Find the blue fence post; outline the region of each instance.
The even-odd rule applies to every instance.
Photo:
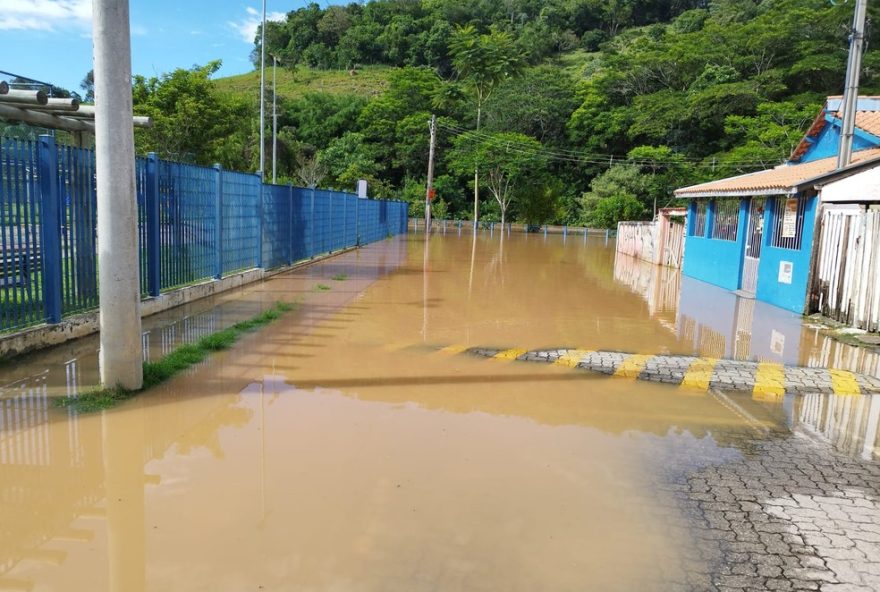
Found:
[[[289,196],[288,219],[288,231],[286,239],[287,251],[286,249],[287,263],[288,267],[293,264],[292,253],[293,249],[292,245],[293,233],[293,220],[294,198],[294,189],[292,183],[289,183]]]
[[[359,196],[356,201],[355,214],[356,238],[356,242],[355,246],[360,247],[361,243],[360,226],[360,207],[361,199]]]
[[[309,249],[309,257],[312,258],[315,256],[314,243],[314,235],[316,230],[315,223],[315,194],[316,190],[315,185],[312,185],[310,199],[310,225],[311,229],[309,235],[309,240],[310,244]]]
[[[216,163],[213,167],[216,173],[215,176],[215,249],[214,278],[218,280],[222,278],[223,268],[222,207],[222,164]]]
[[[57,152],[54,137],[47,135],[40,135],[38,152],[41,210],[42,274],[42,288],[46,320],[50,323],[60,323],[62,316],[62,264],[61,241],[61,197],[58,190]]]
[[[333,228],[333,197],[334,191],[330,191],[328,194],[328,212],[329,216],[328,229],[328,242],[329,248],[324,250],[324,252],[333,253],[333,241],[334,237]]]
[[[147,276],[148,294],[153,297],[159,297],[161,289],[161,260],[159,180],[159,160],[156,153],[150,152],[147,157],[146,172],[145,212],[146,222],[146,240]]]
[[[346,204],[348,197],[347,195],[343,194],[342,198],[343,208],[342,239],[342,248],[344,249],[348,247],[346,231],[347,229],[347,206]]]
[[[262,174],[260,174],[259,179],[258,206],[257,210],[258,220],[258,233],[256,267],[259,268],[263,268],[263,247],[265,238],[264,235],[264,222],[263,218],[264,210],[264,200],[265,186],[262,180]]]

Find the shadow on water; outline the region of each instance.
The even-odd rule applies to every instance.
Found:
[[[756,361],[764,361],[823,368],[838,368],[880,377],[880,354],[870,349],[848,345],[821,334],[820,329],[805,321],[801,316],[757,300],[746,298],[707,283],[682,275],[679,270],[652,264],[617,252],[614,263],[614,279],[620,286],[625,286],[645,300],[650,316],[681,341],[681,352],[719,358]]]

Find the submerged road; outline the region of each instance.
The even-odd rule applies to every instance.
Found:
[[[602,239],[526,236],[450,235],[425,240],[419,235],[389,240],[146,320],[144,340],[150,358],[255,314],[280,299],[300,301],[299,309],[150,392],[102,414],[81,415],[51,406],[52,397],[74,396],[97,381],[96,339],[84,339],[0,368],[0,590],[85,590],[101,592],[286,590],[563,592],[573,590],[670,592],[880,589],[880,396],[876,395],[878,356],[828,340],[797,318],[616,256]]]

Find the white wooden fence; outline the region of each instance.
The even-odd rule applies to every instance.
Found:
[[[857,205],[845,207],[826,207],[822,215],[817,252],[810,297],[811,312],[820,312],[825,316],[855,327],[871,331],[880,330],[880,210]]]
[[[618,223],[617,242],[617,252],[637,258],[645,261],[654,262],[656,248],[655,246],[657,231],[657,225],[653,222],[633,222],[627,221]]]
[[[664,208],[659,213],[657,220],[652,222],[619,222],[617,234],[617,251],[656,264],[676,268],[681,268],[683,262],[685,225],[681,219],[686,213],[685,208]]]

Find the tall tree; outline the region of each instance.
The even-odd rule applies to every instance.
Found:
[[[80,87],[83,92],[82,100],[87,103],[91,103],[94,102],[94,70],[90,70],[84,77],[80,83]]]
[[[148,79],[142,76],[135,76],[133,88],[133,100],[135,112],[153,117],[153,126],[136,134],[136,146],[140,152],[154,151],[164,157],[204,164],[219,162],[225,167],[246,170],[252,167],[248,154],[251,137],[248,105],[239,99],[218,92],[209,78],[221,66],[220,61],[213,61],[204,66],[196,66],[189,70],[179,69],[161,76]]]
[[[460,174],[465,174],[475,168],[482,169],[485,173],[487,187],[499,206],[501,215],[501,224],[505,223],[508,209],[520,191],[533,190],[537,186],[542,185],[548,162],[541,144],[533,138],[517,133],[502,132],[478,136],[465,135],[458,138],[449,158],[449,168]]]
[[[519,73],[524,66],[513,37],[505,31],[494,30],[486,34],[478,34],[473,26],[469,25],[457,29],[449,43],[449,50],[454,68],[460,77],[470,86],[476,100],[476,129],[479,133],[484,104],[501,82]],[[479,167],[474,167],[474,217],[475,225],[479,218]]]

